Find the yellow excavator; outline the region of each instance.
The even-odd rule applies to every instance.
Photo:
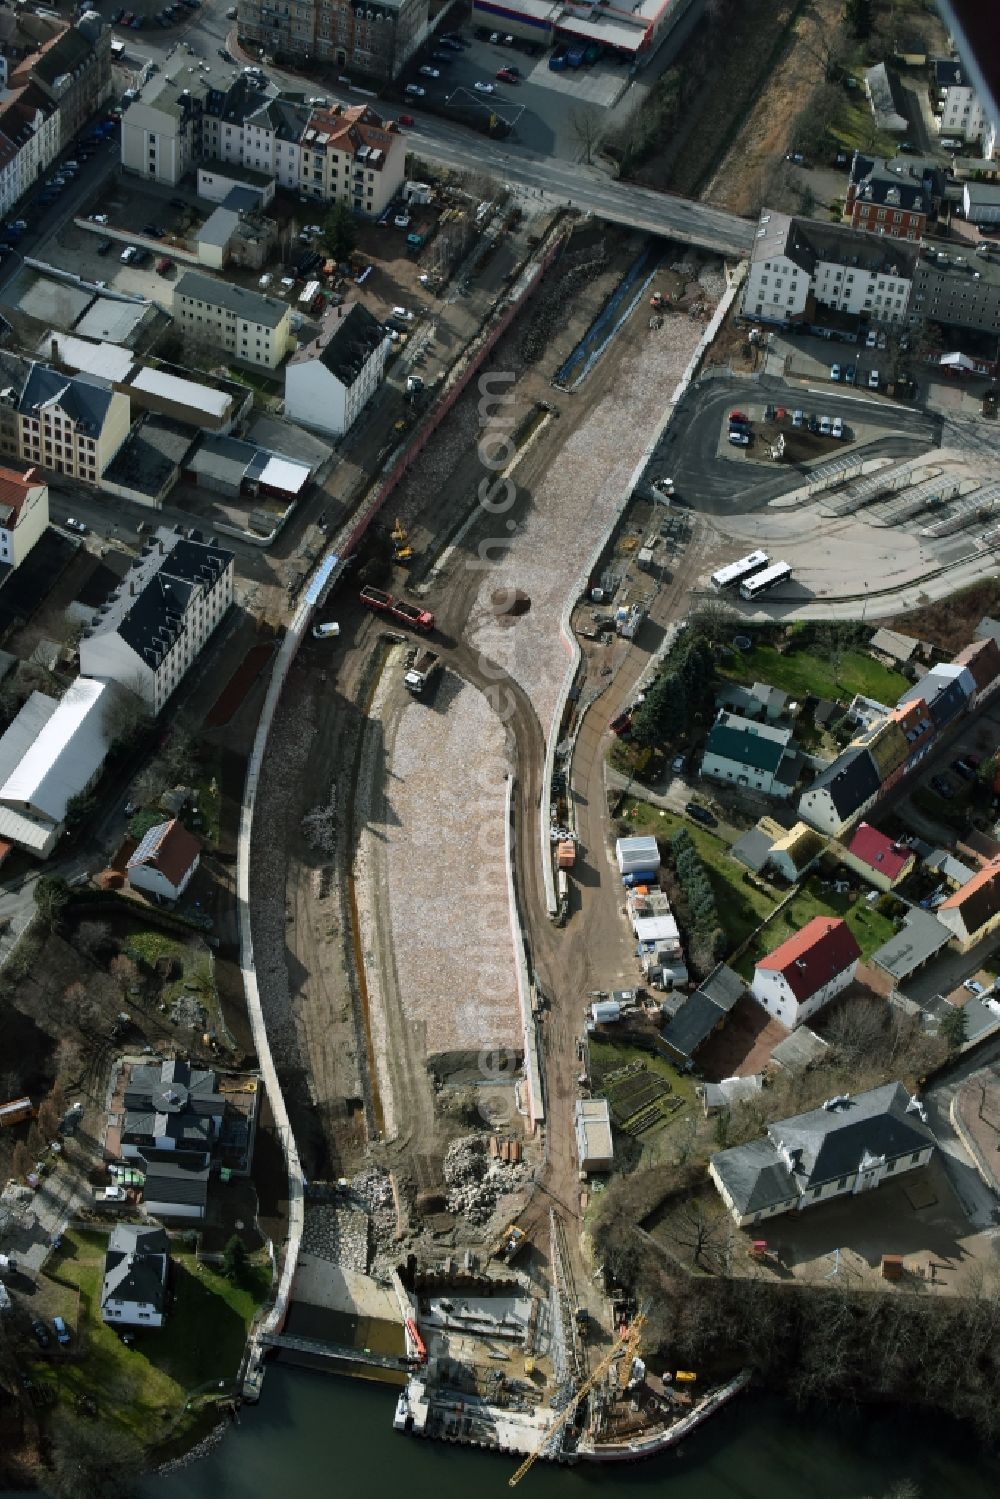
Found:
[[[397,564],[406,565],[412,561],[414,554],[412,547],[409,542],[408,534],[401,521],[398,517],[390,536],[393,546],[393,559]]]

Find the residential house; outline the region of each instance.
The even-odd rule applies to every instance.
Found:
[[[734,842],[729,851],[730,857],[742,864],[752,872],[757,873],[765,867],[776,836],[772,829],[772,820],[768,818],[761,818],[756,825]]]
[[[361,303],[355,303],[345,312],[341,306],[328,313],[318,337],[308,344],[300,345],[285,367],[285,416],[289,420],[336,437],[344,436],[379,388],[384,377],[389,341],[381,324]]]
[[[820,831],[836,837],[874,803],[881,788],[879,774],[871,755],[866,749],[851,746],[831,764],[800,796],[798,807],[801,818]]]
[[[932,187],[901,158],[891,162],[879,157],[867,157],[856,151],[852,160],[848,183],[844,215],[854,229],[914,242],[922,241],[932,206]]]
[[[994,6],[981,4],[981,0],[938,0],[937,8],[959,55],[963,58],[966,71],[985,112],[987,125],[981,150],[985,158],[995,157],[1000,129],[1000,20]]]
[[[936,909],[936,917],[953,935],[961,952],[967,951],[994,931],[1000,926],[1000,858],[990,861]]]
[[[608,1100],[601,1098],[577,1099],[574,1109],[574,1128],[578,1163],[581,1173],[597,1174],[612,1171],[614,1164],[614,1151]]]
[[[905,134],[909,128],[905,107],[897,75],[883,62],[866,70],[864,76],[865,89],[877,127],[881,131],[898,134]]]
[[[708,735],[701,765],[701,774],[712,779],[757,790],[766,795],[787,799],[792,793],[801,765],[801,759],[792,743],[792,730],[759,723],[722,710]]]
[[[175,817],[149,828],[127,862],[127,882],[133,888],[150,894],[161,900],[176,902],[184,892],[199,867],[201,846],[199,840]]]
[[[937,60],[933,64],[934,110],[938,132],[945,137],[957,137],[966,142],[973,143],[981,141],[988,131],[987,114],[960,62],[954,59]]]
[[[825,846],[825,841],[821,834],[800,820],[774,840],[765,864],[790,883],[795,883],[803,877],[818,859]]]
[[[974,641],[960,651],[954,661],[954,665],[968,670],[972,677],[974,685],[969,700],[969,708],[974,711],[991,696],[1000,684],[1000,645],[994,640],[986,638]]]
[[[0,573],[17,567],[43,534],[49,522],[48,489],[37,469],[32,467],[22,473],[5,467],[0,467]]]
[[[138,1156],[138,1165],[144,1170],[143,1208],[146,1213],[157,1218],[204,1219],[206,1211],[211,1170],[210,1160],[197,1154],[163,1151],[150,1151]]]
[[[162,526],[146,545],[114,593],[83,632],[79,647],[81,673],[85,676],[118,683],[138,694],[152,713],[159,714],[233,603],[234,555],[212,542],[206,543],[195,533],[186,538],[180,527],[172,531]]]
[[[109,708],[116,692],[107,684],[78,677],[59,699],[33,691],[0,739],[0,840],[18,846],[40,858],[46,858],[54,851],[64,830],[67,813],[75,799],[83,796],[97,781],[110,747]]]
[[[175,286],[173,312],[179,330],[197,343],[210,345],[227,357],[272,370],[277,368],[294,346],[290,322],[290,308],[277,299],[261,295],[248,289],[189,270],[182,274]]]
[[[226,1105],[215,1071],[196,1067],[181,1059],[146,1065],[133,1065],[124,1088],[124,1110],[120,1124],[120,1152],[124,1159],[135,1160],[152,1152],[169,1152],[175,1160],[185,1156],[209,1159],[221,1135]]]
[[[817,321],[822,307],[874,324],[901,325],[906,318],[917,260],[917,247],[903,241],[814,220],[798,218],[766,209],[761,216],[751,255],[743,301],[743,315],[784,326]]]
[[[100,1309],[102,1320],[117,1326],[140,1327],[161,1327],[166,1318],[169,1257],[169,1240],[164,1229],[119,1223],[109,1235],[101,1292]]]
[[[716,696],[716,705],[747,718],[758,719],[764,718],[769,722],[779,722],[794,705],[789,705],[787,693],[767,683],[755,682],[749,686],[728,682]]]
[[[756,964],[750,991],[759,1004],[789,1029],[815,1013],[853,981],[860,954],[858,943],[845,921],[818,915]]]
[[[722,1198],[739,1227],[746,1227],[790,1211],[799,1211],[830,1199],[874,1190],[885,1181],[913,1172],[929,1162],[937,1144],[917,1100],[899,1083],[889,1083],[853,1097],[846,1095],[830,1100],[820,1108],[770,1125],[765,1138],[712,1155],[708,1169]]]
[[[390,129],[369,105],[339,106],[313,110],[301,140],[299,191],[304,195],[328,202],[343,203],[355,213],[377,218],[398,194],[405,176],[406,145],[398,132]]]
[[[57,112],[59,149],[65,149],[75,138],[83,126],[108,100],[112,89],[111,66],[111,29],[95,10],[85,10],[74,23],[42,41],[38,49],[20,60],[9,76],[9,86],[15,89],[32,82]]]
[[[916,863],[916,857],[909,845],[895,841],[863,820],[857,827],[849,841],[839,847],[837,851],[844,864],[861,874],[864,879],[878,890],[889,891],[901,884],[912,872]]]
[[[723,1026],[729,1015],[746,991],[746,986],[739,974],[721,963],[685,1000],[664,1029],[662,1038],[664,1046],[681,1063],[689,1063],[713,1034]]]
[[[919,681],[901,695],[898,706],[902,707],[911,702],[924,702],[938,732],[967,710],[976,692],[976,683],[971,671],[967,666],[956,661],[938,664],[930,669]]]
[[[240,0],[238,30],[242,42],[256,55],[265,53],[289,62],[312,62],[384,82],[395,80],[430,32],[428,0],[379,0],[362,10],[344,0],[321,6],[316,0],[289,0],[289,5],[278,7],[261,0]]]
[[[1000,220],[1000,187],[994,184],[977,181],[966,181],[962,188],[962,211],[967,221],[982,228],[995,227]],[[970,373],[979,373],[974,368]]]
[[[36,185],[41,175],[54,163],[60,148],[60,114],[36,83],[28,84],[0,98],[0,136],[13,147],[16,154],[12,163],[5,148],[3,175],[0,179],[3,195],[3,211],[7,212],[14,202]],[[14,196],[6,201],[13,191]]]
[[[108,380],[88,374],[68,375],[33,361],[17,404],[19,450],[23,459],[48,471],[95,486],[129,434],[130,400]]]

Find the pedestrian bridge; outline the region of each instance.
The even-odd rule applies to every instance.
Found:
[[[314,1339],[297,1337],[282,1333],[268,1333],[261,1334],[259,1341],[262,1347],[271,1347],[295,1353],[301,1353],[334,1361],[351,1363],[409,1373],[412,1367],[412,1361],[401,1355],[382,1354],[365,1349]]]

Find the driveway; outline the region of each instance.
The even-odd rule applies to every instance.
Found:
[[[957,1132],[953,1120],[952,1109],[961,1086],[974,1072],[1000,1059],[1000,1039],[990,1043],[963,1062],[958,1063],[942,1080],[931,1085],[923,1096],[929,1124],[939,1143],[942,1160],[952,1185],[969,1220],[979,1230],[994,1226],[994,1211],[1000,1208],[1000,1200],[984,1183]]]

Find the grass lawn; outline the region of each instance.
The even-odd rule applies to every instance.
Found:
[[[831,125],[828,133],[837,148],[849,151],[859,149],[867,154],[893,157],[897,149],[897,144],[891,136],[884,132],[874,130],[872,112],[864,90],[864,82],[859,70],[855,75],[858,79],[858,88],[849,95]]]
[[[672,1097],[681,1100],[682,1106],[664,1114],[663,1121],[645,1134],[631,1138],[617,1131],[615,1138],[619,1167],[628,1158],[636,1165],[640,1159],[646,1167],[652,1165],[675,1150],[668,1137],[679,1121],[690,1121],[693,1107],[696,1103],[694,1078],[681,1073],[665,1058],[638,1046],[602,1039],[590,1038],[589,1049],[595,1095],[601,1095],[602,1078],[634,1061],[640,1061],[650,1074],[663,1078],[669,1083]]]
[[[67,1232],[54,1268],[61,1277],[80,1288],[80,1325],[73,1328],[74,1346],[82,1356],[59,1364],[38,1360],[32,1369],[32,1377],[52,1388],[58,1401],[72,1405],[85,1393],[98,1400],[101,1418],[126,1429],[146,1445],[177,1431],[175,1423],[189,1396],[207,1385],[230,1384],[237,1373],[253,1312],[266,1293],[268,1271],[257,1267],[251,1287],[233,1285],[213,1269],[197,1263],[193,1251],[172,1251],[173,1302],[164,1328],[134,1329],[137,1344],[129,1349],[100,1318],[99,1306],[106,1242],[104,1234]]]
[[[861,693],[891,706],[910,684],[902,675],[883,666],[863,651],[847,651],[840,659],[836,677],[831,664],[805,648],[782,654],[770,645],[757,645],[720,666],[721,673],[735,680],[748,682],[762,681],[801,698],[811,694],[827,698],[845,698]]]
[[[221,766],[221,751],[218,746],[202,742],[198,746],[191,784],[197,806],[197,814],[193,815],[190,809],[186,809],[181,817],[187,827],[209,845],[218,841],[220,822],[222,773]]]
[[[802,885],[788,904],[767,924],[736,965],[742,976],[750,979],[756,961],[798,931],[816,916],[836,916],[845,919],[866,958],[896,932],[896,925],[890,918],[866,903],[863,893],[853,901],[849,895],[840,895],[831,889],[820,890],[818,878],[814,877]]]
[[[734,949],[773,911],[777,901],[765,892],[743,881],[743,867],[730,858],[728,845],[711,831],[675,813],[630,800],[626,805],[629,825],[637,833],[650,833],[667,840],[677,828],[683,827],[688,831],[707,868],[722,924]],[[636,816],[630,815],[635,806]]]

